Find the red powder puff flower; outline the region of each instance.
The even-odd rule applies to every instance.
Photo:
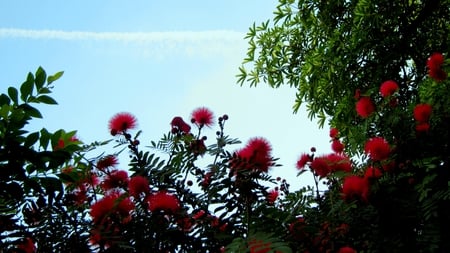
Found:
[[[427,67],[430,69],[440,69],[444,63],[444,57],[441,53],[437,52],[434,52],[427,60]]]
[[[310,158],[309,154],[304,153],[304,154],[301,155],[296,164],[296,168],[299,170],[302,170],[309,161],[310,163]]]
[[[99,170],[104,171],[108,168],[114,167],[114,166],[118,165],[118,160],[116,156],[110,155],[105,157],[104,157],[98,161],[96,166]]]
[[[365,153],[369,155],[370,158],[374,161],[379,161],[384,160],[388,158],[390,153],[390,148],[389,144],[384,138],[380,137],[375,137],[368,140],[365,145]]]
[[[356,253],[358,252],[354,249],[348,246],[343,246],[345,247],[341,247],[338,252],[339,253]]]
[[[369,179],[369,178],[373,178],[376,179],[381,177],[382,175],[382,173],[380,169],[373,167],[368,167],[365,172],[364,178]]]
[[[271,156],[271,151],[272,149],[269,143],[266,139],[257,137],[249,140],[248,144],[242,149],[236,153],[239,160],[245,161],[245,164],[232,162],[231,166],[235,168],[238,167],[242,169],[252,169],[263,172],[267,172],[268,170],[273,164]]]
[[[359,116],[363,118],[367,118],[368,117],[375,111],[375,107],[370,97],[361,97],[356,104],[356,111]]]
[[[128,130],[133,129],[137,126],[137,119],[132,114],[125,112],[121,113],[119,113],[115,115],[110,119],[109,123],[109,127],[110,131],[113,136],[117,134]]]
[[[16,247],[21,250],[22,250],[21,252],[29,253],[33,253],[36,252],[36,247],[32,239],[28,237],[24,239],[25,240]]]
[[[317,157],[311,162],[310,166],[313,171],[320,177],[326,177],[331,171],[326,158],[324,157]]]
[[[178,198],[174,195],[170,194],[163,190],[155,193],[149,196],[148,199],[149,207],[150,211],[155,212],[161,210],[167,212],[174,213],[180,208],[180,204]]]
[[[359,100],[361,96],[361,92],[360,89],[356,89],[354,94],[354,98],[358,100]]]
[[[328,164],[330,172],[342,171],[345,172],[350,172],[352,168],[352,165],[350,160],[347,156],[340,154],[333,153],[325,156],[323,156],[323,158]]]
[[[253,239],[249,241],[249,247],[250,253],[266,253],[271,251],[272,245],[270,242],[265,242],[261,240],[259,240]]]
[[[388,97],[393,95],[399,88],[398,84],[396,82],[392,80],[388,80],[388,81],[383,82],[380,87],[380,92],[383,97]]]
[[[112,172],[105,178],[105,179],[101,185],[104,190],[110,190],[116,188],[124,188],[128,186],[129,179],[128,174],[126,171],[121,170],[117,170]]]
[[[336,128],[331,128],[329,134],[329,136],[333,139],[337,138],[338,134],[339,134],[339,130]]]
[[[415,120],[422,123],[423,122],[428,122],[430,118],[432,112],[432,108],[431,105],[427,104],[419,104],[415,106],[413,113]]]
[[[172,132],[176,132],[180,131],[186,134],[188,134],[189,133],[191,129],[190,125],[189,125],[185,122],[184,121],[181,117],[178,116],[173,118],[170,124],[172,128]]]
[[[208,108],[202,107],[195,109],[192,113],[192,123],[196,123],[197,125],[201,127],[204,126],[211,126],[214,122],[214,117],[212,111],[211,112]]]
[[[446,72],[444,70],[440,69],[429,69],[428,73],[431,78],[438,82],[444,81],[447,77],[448,76]]]
[[[332,143],[331,147],[334,152],[338,153],[342,153],[344,149],[344,144],[341,143],[338,139],[334,139],[332,142]]]
[[[199,210],[199,211],[195,213],[192,217],[195,221],[196,220],[203,218],[206,214],[206,211],[202,210]]]
[[[351,176],[347,176],[344,180],[342,188],[342,192],[344,196],[345,199],[350,200],[355,198],[360,199],[364,201],[367,201],[367,199],[369,191],[369,181],[364,178],[358,176],[352,175]]]
[[[428,132],[430,127],[430,124],[425,122],[421,123],[420,123],[415,126],[417,127],[415,127],[417,132]]]
[[[90,214],[95,224],[101,224],[104,222],[105,218],[109,216],[113,216],[122,219],[123,223],[129,221],[130,217],[130,213],[135,207],[132,201],[128,197],[124,197],[117,193],[112,193],[105,196],[101,199],[92,205],[91,208]]]
[[[274,204],[274,203],[278,197],[279,195],[279,191],[275,189],[273,189],[269,191],[266,198],[268,203],[270,204]]]
[[[148,178],[138,175],[130,178],[128,185],[128,187],[130,195],[136,198],[138,198],[141,194],[145,194],[146,195],[150,193],[150,188]]]

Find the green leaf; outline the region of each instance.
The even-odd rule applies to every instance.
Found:
[[[40,111],[33,107],[28,104],[22,104],[21,107],[27,114],[28,115],[35,118],[42,118],[42,113],[41,115]]]
[[[35,144],[39,138],[39,132],[35,132],[30,134],[26,137],[26,139],[24,145],[25,147],[29,147]]]
[[[40,146],[45,150],[47,149],[50,139],[51,135],[44,127],[40,132]]]
[[[8,90],[8,94],[11,99],[14,103],[14,104],[18,104],[18,93],[17,89],[13,87],[9,87]]]
[[[37,90],[38,90],[44,86],[47,76],[45,70],[41,67],[39,67],[36,72],[35,75],[35,80],[34,80]]]
[[[0,105],[9,105],[11,101],[11,99],[5,94],[1,94],[0,97]]]
[[[23,100],[25,103],[32,94],[34,85],[34,77],[32,73],[29,73],[27,77],[27,80],[22,84],[20,88],[22,102]]]
[[[55,74],[48,77],[47,79],[47,83],[50,84],[59,79],[64,73],[64,71],[62,71],[55,73]]]
[[[55,100],[51,97],[47,95],[42,95],[37,97],[37,101],[45,104],[53,104],[51,105],[57,104],[56,100]]]

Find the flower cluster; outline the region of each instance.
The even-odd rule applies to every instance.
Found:
[[[440,82],[446,79],[447,78],[447,74],[442,68],[444,64],[444,57],[441,53],[435,52],[428,58],[427,62],[428,72],[429,76],[435,80],[435,81]]]

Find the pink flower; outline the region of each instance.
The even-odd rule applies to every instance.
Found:
[[[125,112],[121,113],[119,113],[115,115],[110,119],[109,123],[109,127],[110,131],[113,136],[119,133],[124,132],[128,130],[133,129],[137,126],[137,120],[132,114]]]
[[[208,108],[202,107],[195,109],[192,113],[192,123],[196,123],[197,125],[201,127],[204,126],[211,126],[214,122],[214,117],[212,111],[211,112]]]
[[[341,143],[338,139],[334,139],[331,146],[333,151],[337,153],[342,153],[344,149],[344,144]]]
[[[388,97],[393,95],[399,88],[398,84],[396,82],[392,80],[388,80],[388,81],[383,82],[380,87],[380,92],[383,97]]]
[[[296,164],[296,168],[300,170],[302,170],[308,162],[310,162],[311,159],[310,158],[309,154],[304,153],[304,154],[301,155]]]
[[[161,210],[167,212],[174,213],[180,208],[180,204],[178,199],[175,195],[167,193],[165,190],[163,190],[153,194],[148,197],[149,209],[152,212],[160,211]]]
[[[136,198],[140,196],[141,194],[145,194],[146,195],[150,193],[150,188],[148,178],[138,175],[130,178],[128,185],[128,187],[130,195]]]
[[[384,160],[388,158],[390,154],[390,148],[389,144],[384,138],[380,137],[375,137],[368,140],[365,145],[365,153],[369,155],[370,158],[374,161],[379,161]]]
[[[343,186],[342,187],[342,191],[344,198],[348,200],[356,198],[365,201],[367,201],[367,199],[369,191],[369,181],[364,178],[358,176],[352,175],[344,178]]]
[[[105,190],[110,190],[116,188],[124,188],[128,186],[129,179],[128,174],[126,171],[120,170],[115,170],[117,171],[112,171],[105,179],[101,185],[101,187]]]
[[[361,97],[356,104],[356,110],[357,114],[363,118],[367,118],[368,117],[375,111],[375,107],[370,97]]]
[[[415,106],[413,113],[415,120],[416,120],[421,123],[430,121],[429,120],[432,112],[432,108],[431,105],[427,104],[419,104]]]

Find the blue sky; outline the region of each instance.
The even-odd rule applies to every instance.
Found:
[[[272,169],[272,173],[286,178],[295,186],[305,179],[296,178],[295,162],[300,154],[309,150],[311,146],[317,147],[319,153],[329,153],[328,129],[318,129],[316,122],[310,122],[303,111],[297,114],[291,113],[296,91],[289,88],[272,89],[262,84],[256,88],[242,87],[236,84],[236,75],[247,50],[247,43],[243,38],[254,21],[258,24],[271,18],[277,5],[276,0],[170,1],[58,1],[54,0],[34,1],[17,0],[0,2],[0,90],[5,93],[8,86],[20,86],[29,71],[34,72],[40,65],[50,74],[63,70],[65,75],[56,82],[53,96],[60,105],[40,108],[44,115],[44,119],[35,123],[35,128],[77,130],[79,138],[86,142],[110,139],[106,122],[117,112],[130,112],[138,118],[139,129],[143,130],[141,141],[144,145],[151,140],[158,140],[162,135],[170,130],[169,123],[174,116],[181,116],[188,120],[192,110],[200,106],[207,106],[218,116],[228,114],[230,118],[226,128],[227,133],[245,143],[249,138],[259,136],[267,138],[273,146],[273,155],[280,158],[281,167]],[[216,129],[211,129],[209,135],[213,137]]]

